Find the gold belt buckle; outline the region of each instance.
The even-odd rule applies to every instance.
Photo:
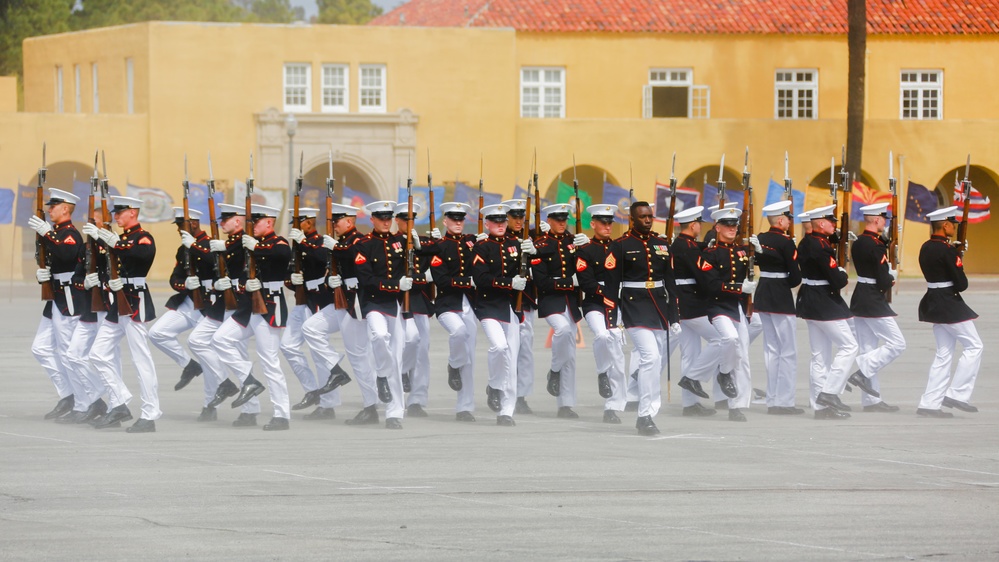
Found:
[[[649,280],[645,282],[645,285],[646,289],[651,289],[655,288],[655,282],[651,280]]]

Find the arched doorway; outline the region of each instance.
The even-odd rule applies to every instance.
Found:
[[[805,207],[802,211],[832,204],[830,184],[830,173],[835,174],[835,181],[840,182],[839,172],[841,168],[837,166],[833,168],[826,168],[814,175],[809,183],[805,193]],[[886,192],[881,192],[876,181],[866,171],[861,170],[860,177],[853,180],[852,187],[853,192],[852,200],[854,208],[886,200],[890,201],[890,194]],[[855,232],[860,229],[864,219],[851,209],[849,229]],[[838,213],[842,214],[844,210],[842,209],[843,193],[837,188],[836,195],[838,207]],[[844,225],[838,225],[841,229]]]
[[[589,229],[589,222],[585,208],[589,205],[603,202],[604,183],[608,183],[616,186],[620,185],[617,179],[605,169],[595,165],[583,164],[564,169],[552,179],[548,187],[543,193],[543,197],[551,204],[562,202],[575,206],[575,199],[572,189],[574,176],[578,182],[580,194],[580,198],[583,202],[583,229]],[[575,225],[575,217],[570,215],[569,224],[571,228]],[[560,197],[560,183],[562,187],[562,196]],[[617,235],[617,229],[613,232]]]
[[[364,171],[349,162],[336,159],[336,154],[333,164],[335,203],[355,206],[362,209],[359,213],[359,217],[364,217],[363,206],[378,199],[377,191],[373,183]],[[327,195],[327,189],[326,184],[329,173],[328,161],[321,164],[314,165],[303,174],[303,188],[300,200],[300,207],[311,207],[320,209],[320,215],[324,214]],[[320,226],[324,223],[324,219],[319,219]]]
[[[999,222],[990,218],[979,222],[969,221],[968,230],[969,247],[964,262],[964,268],[967,273],[999,273],[999,265],[988,257],[996,252],[999,248]],[[973,188],[992,201],[999,197],[999,177],[990,169],[973,165],[968,172]],[[952,205],[964,206],[962,201],[954,202],[955,182],[964,177],[965,166],[961,165],[946,172],[936,184],[935,190],[943,200],[938,202],[942,207]]]

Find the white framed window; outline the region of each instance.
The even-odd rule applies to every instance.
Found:
[[[285,63],[283,73],[284,112],[306,112],[311,111],[311,65],[302,63]]]
[[[322,103],[321,108],[323,112],[347,112],[349,107],[349,66],[341,64],[324,64],[322,68]]]
[[[98,68],[97,63],[92,63],[91,67],[92,79],[93,114],[97,114],[100,110],[99,93]]]
[[[693,70],[689,68],[654,68],[649,71],[648,84],[643,87],[643,118],[710,118],[710,87],[693,84]]]
[[[62,66],[55,66],[55,111],[61,114],[64,110],[63,87],[63,71]]]
[[[900,119],[923,120],[937,120],[942,119],[943,77],[943,70],[902,70],[900,76]]]
[[[74,92],[75,112],[77,113],[81,112],[81,76],[80,65],[76,64],[74,67]]]
[[[359,105],[358,110],[361,112],[382,113],[386,111],[387,104],[386,99],[386,65],[359,65]]]
[[[522,67],[521,72],[521,117],[530,118],[565,118],[565,69],[558,67]]]
[[[775,73],[775,111],[774,115],[775,119],[817,119],[818,75],[818,69],[777,69]]]
[[[127,102],[127,114],[133,114],[135,109],[134,102],[134,62],[132,58],[126,58],[126,80],[127,94],[126,98]]]

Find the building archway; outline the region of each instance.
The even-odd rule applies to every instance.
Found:
[[[603,186],[605,182],[615,185],[620,185],[617,179],[605,169],[596,165],[582,164],[576,166],[575,172],[580,191],[587,193],[591,198],[594,204],[601,202],[603,194]],[[570,166],[554,176],[544,193],[543,197],[553,204],[557,201],[558,187],[560,181],[571,187],[573,183],[574,168]]]
[[[999,264],[987,257],[999,250],[999,221],[990,218],[978,223],[971,222],[968,226],[968,240],[969,246],[964,263],[965,273],[981,274],[999,272]],[[999,176],[993,171],[985,167],[972,165],[969,171],[969,178],[974,188],[991,201],[995,201],[999,196]],[[955,178],[963,178],[965,166],[961,165],[946,172],[936,184],[935,189],[943,200],[938,202],[941,207],[953,205],[962,206],[963,202],[954,202]]]
[[[698,204],[705,205],[706,203],[703,198],[705,184],[717,188],[719,175],[720,166],[716,165],[709,166],[704,166],[687,175],[679,186],[700,191],[703,197]],[[725,167],[722,177],[726,184],[726,189],[728,193],[738,192],[741,198],[742,184],[742,175],[729,167]]]

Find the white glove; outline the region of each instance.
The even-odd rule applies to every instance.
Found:
[[[479,242],[488,238],[488,233],[484,232],[476,235],[476,242]]]
[[[442,233],[441,233],[440,229],[435,227],[431,230],[430,235],[432,238],[437,239],[442,239],[443,237]]]
[[[327,282],[329,287],[333,289],[340,288],[343,284],[342,277],[339,275],[333,275],[328,278]]]
[[[843,267],[838,267],[838,270],[843,273],[846,274],[847,274],[847,270]]]
[[[81,230],[89,239],[95,240],[99,238],[99,230],[95,224],[89,222],[84,224]]]
[[[306,237],[303,231],[296,228],[292,228],[289,233],[289,238],[296,243],[300,244],[304,241]]]
[[[200,279],[195,276],[190,276],[185,279],[185,288],[189,290],[195,290],[201,287]]]
[[[427,283],[433,283],[433,278],[432,273],[430,269],[427,269],[424,274]]]
[[[420,250],[421,248],[420,240],[417,231],[413,228],[410,233],[412,237],[413,243],[413,248],[416,250]]]
[[[226,252],[226,243],[222,240],[213,239],[209,241],[210,252],[222,253]]]
[[[893,279],[893,281],[897,281],[898,279],[899,273],[897,269],[894,269],[889,267],[889,273]]]
[[[52,277],[50,268],[41,268],[36,270],[36,279],[38,283],[44,283],[50,281]]]
[[[572,277],[572,284],[574,287],[578,287],[579,285],[578,279],[576,274],[573,274]]]
[[[30,228],[34,229],[40,236],[45,236],[48,232],[52,230],[51,225],[46,221],[37,217],[33,215],[28,219],[28,224]]]
[[[669,329],[671,334],[671,335],[676,336],[680,335],[682,331],[681,325],[678,323],[673,323],[675,324],[671,324]]]
[[[589,243],[590,239],[585,233],[579,233],[574,236],[573,240],[573,244],[578,247],[578,246],[582,246]]]
[[[407,292],[411,290],[413,286],[413,279],[409,277],[401,277],[399,280],[399,289],[403,292]]]
[[[749,237],[749,241],[752,246],[757,253],[762,253],[763,251],[762,247],[759,241],[757,236],[754,234]]]
[[[521,291],[525,289],[526,285],[527,279],[518,275],[512,278],[512,287],[514,290]]]
[[[185,231],[181,231],[180,236],[182,245],[186,248],[190,248],[194,245],[196,241],[195,237],[190,234],[189,232]]]
[[[232,283],[230,277],[222,277],[214,282],[214,289],[220,291],[224,291],[228,290],[232,288]]]
[[[474,278],[470,277],[470,284],[472,288],[476,288],[476,284],[475,283]]]
[[[741,290],[743,294],[747,294],[751,295],[754,293],[758,283],[747,279],[743,281]]]
[[[290,280],[292,284],[297,286],[300,285],[304,285],[304,275],[301,273],[290,273]]]
[[[249,235],[244,234],[242,237],[242,245],[248,250],[252,252],[255,248],[258,243],[256,239]]]
[[[101,284],[97,272],[85,275],[83,285],[86,290],[91,289]]]
[[[334,250],[337,243],[337,240],[333,237],[328,235],[323,235],[323,247],[329,250]]]
[[[962,251],[962,245],[960,241],[954,241],[950,243],[952,244],[952,246],[959,251]],[[969,241],[966,240],[963,244],[963,252],[967,252],[969,244]]]
[[[532,240],[529,238],[523,241],[521,245],[521,251],[527,254],[537,254],[537,250]]]
[[[98,235],[103,242],[109,247],[115,247],[120,240],[119,235],[114,232],[104,228],[98,230]]]
[[[121,291],[124,285],[124,281],[120,278],[112,279],[108,281],[108,286],[112,291],[116,292]]]
[[[851,243],[857,240],[858,238],[856,234],[852,231],[847,231],[848,241]]]
[[[262,284],[260,280],[255,278],[253,279],[247,279],[244,287],[247,292],[254,292],[258,291],[262,288]]]
[[[547,233],[551,230],[551,226],[545,221],[540,223],[540,229],[543,234]]]
[[[797,246],[798,242],[797,237],[791,237],[791,239],[795,246]]]

